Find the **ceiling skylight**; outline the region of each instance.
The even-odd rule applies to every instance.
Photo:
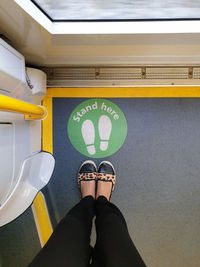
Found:
[[[31,2],[36,4],[52,21],[70,21],[74,20],[76,21],[95,20],[99,21],[106,20],[146,20],[191,19],[196,19],[200,18],[200,1],[194,0],[148,0],[35,0]]]

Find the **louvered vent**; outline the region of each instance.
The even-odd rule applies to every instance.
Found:
[[[97,69],[96,74],[96,79],[105,80],[127,80],[142,79],[142,72],[141,68],[100,68],[99,71]]]
[[[200,79],[200,68],[193,68],[193,78],[196,79]]]
[[[113,86],[128,86],[157,85],[155,86],[164,85],[170,86],[179,85],[191,85],[200,86],[200,67],[196,65],[197,66],[171,66],[167,67],[163,66],[114,66],[103,67],[105,66],[93,67],[46,67],[42,69],[47,73],[47,84],[49,87],[58,86],[70,86],[74,87],[79,86]]]
[[[95,68],[45,68],[45,72],[47,73],[48,80],[57,80],[61,81],[68,80],[94,80],[95,78]]]
[[[146,68],[146,79],[188,79],[188,68]]]

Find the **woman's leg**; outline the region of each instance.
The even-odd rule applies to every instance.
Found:
[[[110,198],[111,192],[115,183],[115,171],[113,166],[108,162],[102,162],[98,168],[99,178],[97,189],[96,199],[96,225],[97,239],[92,259],[92,267],[146,267],[142,259],[132,241],[129,234],[126,222],[122,214],[118,208],[113,204],[109,202]]]
[[[100,196],[96,202],[96,225],[97,239],[93,255],[92,267],[144,267],[146,266],[143,261],[131,239],[128,230],[125,219],[119,209],[113,204],[108,201],[104,196]]]
[[[58,225],[47,243],[29,266],[30,267],[59,267],[63,266],[72,267],[88,267],[91,255],[92,249],[90,246],[90,237],[92,224],[92,220],[94,216],[95,199],[95,188],[96,166],[93,162],[89,161],[85,161],[81,166],[79,170],[78,177],[78,181],[81,191],[82,198],[80,202],[73,208],[69,212],[66,216]]]
[[[49,240],[29,266],[30,267],[42,267],[46,266],[51,267],[59,267],[63,266],[76,267],[87,267],[89,262],[92,250],[90,246],[90,237],[92,224],[92,220],[94,215],[94,205],[95,201],[92,196],[87,196],[80,201],[76,206],[72,208],[66,216],[61,221],[56,228]]]

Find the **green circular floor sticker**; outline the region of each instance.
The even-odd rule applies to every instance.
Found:
[[[71,142],[75,149],[81,153],[89,157],[94,158],[101,158],[109,156],[115,153],[123,144],[125,140],[127,133],[127,124],[126,119],[123,113],[119,107],[111,101],[104,99],[89,99],[79,104],[73,111],[70,116],[68,123],[68,135]]]

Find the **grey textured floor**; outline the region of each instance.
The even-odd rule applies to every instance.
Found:
[[[26,267],[39,251],[41,247],[36,228],[35,223],[32,212],[31,207],[29,207],[23,214],[13,221],[6,225],[0,228],[0,267]]]
[[[200,267],[200,177],[200,99],[110,99],[122,109],[126,117],[128,125],[128,136],[123,146],[117,153],[105,159],[112,161],[117,171],[117,185],[112,200],[123,212],[127,221],[130,233],[147,266],[152,267]],[[79,201],[79,193],[76,183],[76,174],[79,166],[86,158],[74,149],[67,138],[67,121],[73,109],[85,99],[73,99],[55,98],[53,102],[54,115],[53,119],[54,135],[54,155],[56,159],[56,168],[47,189],[55,212],[55,219],[57,223],[73,205]],[[98,159],[94,162],[99,163],[102,159]]]

